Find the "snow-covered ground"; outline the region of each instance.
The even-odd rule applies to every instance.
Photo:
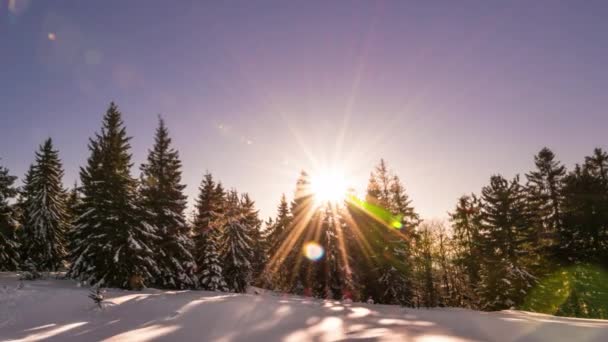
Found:
[[[108,290],[106,294],[108,305],[102,310],[96,309],[88,295],[90,289],[78,287],[74,281],[50,279],[23,283],[25,287],[19,288],[18,276],[13,273],[0,273],[0,341],[187,341],[333,341],[337,340],[394,341],[608,341],[608,321],[566,318],[516,311],[489,313],[458,309],[412,309],[395,306],[354,303],[349,304],[289,296],[281,297],[269,292],[243,295],[197,291],[163,291],[151,289],[140,292]]]

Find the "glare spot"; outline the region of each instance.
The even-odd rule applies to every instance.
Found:
[[[340,170],[334,169],[322,170],[312,175],[311,180],[311,189],[316,201],[319,203],[324,203],[328,202],[333,203],[339,203],[344,201],[346,196],[348,186],[344,174]]]
[[[313,241],[311,241],[304,246],[304,253],[307,258],[312,261],[316,261],[320,260],[323,256],[324,254],[324,250],[322,246],[321,246],[317,243]]]
[[[49,32],[47,36],[50,41],[55,41],[56,39],[56,34],[52,32]]]
[[[393,228],[400,229],[404,226],[403,225],[400,221],[395,220],[391,222],[391,225]]]

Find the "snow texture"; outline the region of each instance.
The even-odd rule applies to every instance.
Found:
[[[565,318],[519,311],[479,312],[462,309],[411,309],[398,306],[328,301],[292,296],[283,296],[266,290],[250,288],[248,294],[237,294],[201,291],[163,291],[152,289],[138,292],[110,289],[105,293],[104,309],[98,309],[89,297],[89,288],[79,287],[75,281],[50,279],[23,283],[22,289],[16,273],[0,273],[0,341],[218,341],[336,341],[340,340],[393,341],[608,341],[608,321],[600,320]]]

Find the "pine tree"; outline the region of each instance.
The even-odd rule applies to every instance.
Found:
[[[76,245],[77,241],[76,239],[78,230],[76,228],[77,220],[81,213],[82,205],[82,199],[80,195],[80,191],[77,182],[75,182],[73,187],[69,190],[66,201],[66,205],[70,223],[69,229],[66,233],[66,244],[68,256],[72,255],[72,251],[74,251],[77,247]]]
[[[76,181],[72,188],[68,192],[68,196],[66,200],[67,210],[71,219],[74,220],[78,218],[79,214],[79,208],[82,202],[79,191],[78,183]]]
[[[292,215],[291,222],[284,233],[280,248],[276,251],[281,253],[276,256],[283,261],[282,266],[288,272],[287,276],[288,280],[283,289],[293,292],[301,288],[301,290],[308,293],[311,289],[311,262],[304,255],[304,247],[306,242],[314,240],[314,229],[311,224],[316,220],[315,216],[316,212],[313,201],[311,190],[310,178],[307,172],[301,171],[296,183],[296,189],[290,210]]]
[[[525,193],[517,177],[510,182],[500,176],[492,176],[489,185],[482,189],[482,197],[483,201],[481,231],[483,242],[482,249],[483,253],[482,284],[480,292],[484,307],[488,309],[502,309],[520,305],[534,283],[534,277],[530,274],[525,261],[531,233]]]
[[[561,224],[562,181],[566,173],[565,167],[555,160],[555,156],[552,151],[545,147],[535,157],[535,164],[537,169],[526,175],[527,181],[528,202],[532,209],[532,223],[535,227],[537,232],[536,240],[537,252],[540,258],[549,252],[555,245],[557,232]]]
[[[15,218],[14,210],[9,201],[15,197],[19,191],[13,186],[17,177],[9,175],[9,171],[7,168],[0,166],[0,271],[15,271],[19,266],[19,260],[20,258],[18,250],[19,246],[15,239],[15,230],[17,229],[18,223]]]
[[[151,248],[159,239],[156,233],[156,228],[143,221],[143,211],[137,204],[136,191],[137,181],[130,176],[131,160],[129,140],[119,111],[115,104],[111,103],[103,119],[103,126],[99,134],[89,142],[90,156],[85,167],[81,168],[80,176],[82,185],[82,213],[76,222],[74,246],[78,246],[72,251],[72,263],[68,275],[95,286],[101,286],[126,288],[139,287],[159,273]]]
[[[250,229],[249,235],[252,241],[251,249],[252,249],[251,255],[252,265],[252,279],[256,285],[261,284],[261,277],[267,260],[267,256],[264,249],[265,244],[261,230],[262,222],[258,216],[259,211],[255,209],[255,203],[246,192],[241,197],[241,206],[243,214],[243,224]]]
[[[285,288],[289,282],[289,275],[292,270],[288,269],[285,264],[286,258],[284,243],[286,243],[287,234],[292,223],[293,219],[291,215],[288,202],[284,194],[281,197],[279,205],[277,209],[277,214],[275,219],[270,218],[266,224],[265,237],[265,253],[268,259],[264,274],[264,278],[265,283],[270,285],[273,289],[277,289]]]
[[[416,253],[417,277],[419,282],[418,297],[419,304],[425,307],[435,307],[438,303],[438,289],[437,282],[434,270],[434,234],[433,227],[429,224],[423,224],[418,232]]]
[[[563,221],[563,225],[559,231],[559,240],[557,248],[558,257],[562,266],[584,263],[598,263],[608,267],[608,218],[608,185],[604,180],[599,166],[590,161],[591,157],[587,157],[587,162],[582,166],[577,165],[574,171],[568,174],[564,180]]]
[[[159,118],[159,126],[156,131],[154,148],[148,152],[147,162],[141,165],[141,185],[140,192],[142,205],[145,210],[146,215],[145,219],[152,225],[156,227],[159,240],[155,247],[156,260],[160,273],[155,279],[155,284],[161,287],[182,289],[196,287],[196,281],[193,273],[195,266],[194,259],[192,255],[193,243],[189,235],[189,228],[186,222],[184,214],[186,207],[186,197],[183,193],[185,185],[181,184],[181,164],[178,151],[171,147],[171,139],[163,120]]]
[[[600,148],[595,148],[592,156],[585,157],[585,165],[590,173],[594,176],[598,178],[604,183],[608,183],[608,153],[604,151]]]
[[[52,141],[49,137],[44,143],[36,154],[36,159],[35,163],[26,176],[25,185],[26,206],[23,243],[24,257],[28,259],[26,263],[30,264],[38,271],[56,271],[63,267],[66,254],[66,246],[65,235],[70,226],[70,221],[66,203],[66,193],[62,184],[63,170],[57,151],[53,147]]]
[[[391,195],[390,193],[392,177],[384,159],[381,159],[379,163],[371,174],[367,189],[366,201],[373,204],[380,206],[390,211]]]
[[[194,220],[194,237],[195,249],[194,254],[197,267],[196,275],[203,289],[214,290],[222,290],[226,287],[224,282],[221,264],[218,258],[219,248],[219,237],[222,226],[221,220],[224,218],[224,212],[225,202],[223,189],[220,184],[216,184],[211,173],[205,173],[199,189],[199,193],[196,204],[196,212]],[[213,280],[213,285],[209,282]]]
[[[248,227],[243,210],[236,191],[232,190],[227,194],[225,218],[222,220],[221,241],[221,257],[224,277],[230,290],[236,292],[245,292],[251,280],[252,268],[252,246],[253,242],[251,236],[252,227]]]
[[[454,264],[459,269],[463,276],[464,282],[460,289],[463,300],[470,307],[479,307],[478,292],[478,288],[480,284],[480,273],[481,267],[480,262],[482,255],[481,246],[482,242],[481,231],[481,203],[477,197],[473,194],[469,196],[463,196],[459,199],[454,212],[450,214],[454,236],[455,254]]]
[[[27,241],[28,240],[26,227],[29,214],[28,214],[30,205],[34,196],[31,185],[33,181],[32,181],[35,174],[35,165],[31,163],[23,178],[22,186],[18,188],[18,193],[16,202],[13,208],[13,217],[18,222],[18,226],[24,229],[17,229],[16,235],[20,245],[19,253],[20,255],[20,263],[23,267],[33,271],[35,271],[36,267],[28,258],[27,251],[28,248]]]
[[[268,251],[271,253],[275,252],[280,246],[280,244],[283,239],[284,235],[288,228],[291,223],[292,219],[287,200],[285,195],[283,194],[280,200],[279,205],[277,208],[277,214],[275,220],[269,219],[271,220],[269,224],[267,224],[266,234],[267,236],[266,238],[268,246]]]
[[[220,259],[219,249],[220,229],[211,229],[205,233],[206,239],[203,249],[200,253],[200,259],[198,263],[200,274],[199,282],[201,289],[211,291],[221,291],[226,292],[229,290],[224,278],[223,271]]]
[[[413,305],[413,295],[414,285],[412,281],[412,246],[416,235],[415,230],[420,221],[412,206],[403,186],[398,177],[391,174],[384,160],[382,160],[372,173],[367,191],[366,202],[375,206],[385,214],[364,225],[364,234],[372,249],[372,269],[365,270],[366,296],[370,296],[380,303],[392,304]]]

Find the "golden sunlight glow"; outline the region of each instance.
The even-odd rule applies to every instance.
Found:
[[[344,201],[347,193],[348,185],[344,175],[340,170],[334,169],[330,170],[324,170],[311,176],[311,190],[317,204],[321,204],[329,202],[332,203],[340,203]]]

